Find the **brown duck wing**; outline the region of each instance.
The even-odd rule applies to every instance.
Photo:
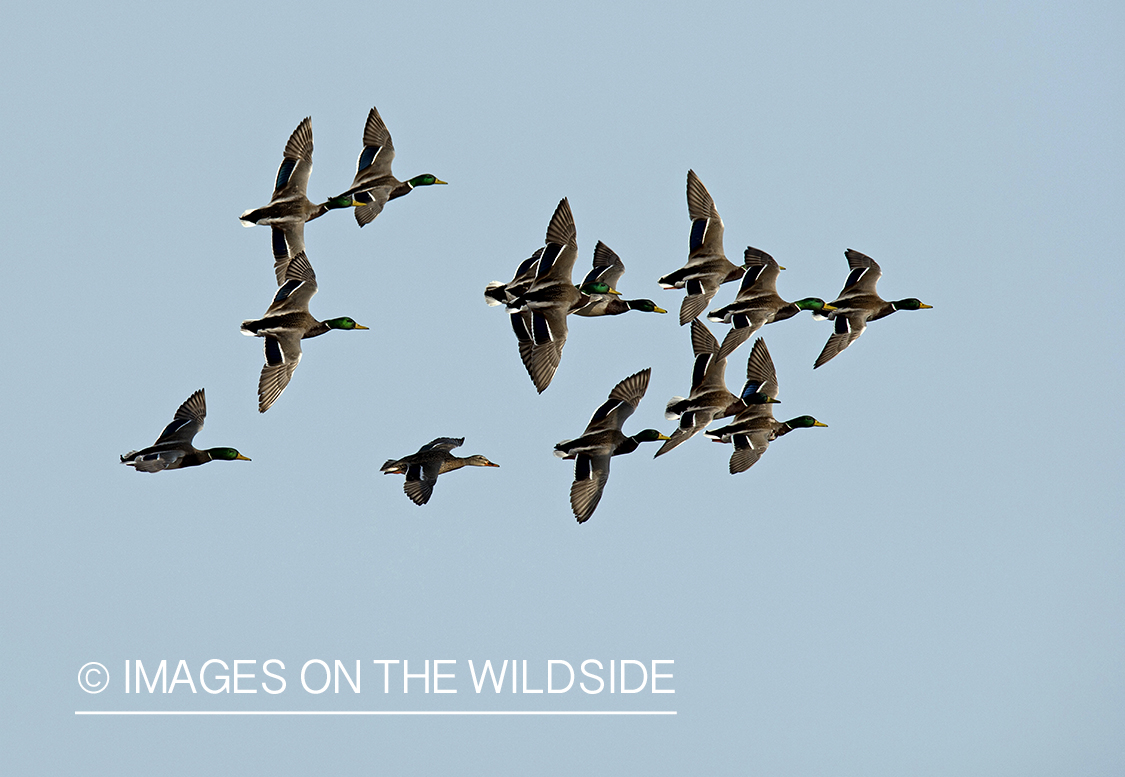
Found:
[[[578,523],[583,523],[591,517],[600,500],[608,479],[611,457],[607,455],[593,456],[583,453],[575,457],[575,478],[570,491],[570,499],[573,512]]]
[[[693,170],[689,170],[687,176],[687,205],[692,224],[690,236],[689,257],[697,252],[723,255],[723,234],[724,226],[710,195]]]
[[[173,421],[165,427],[153,446],[172,443],[182,443],[190,447],[195,435],[203,428],[206,414],[206,409],[204,388],[194,392],[181,405],[175,413]]]
[[[835,325],[835,332],[830,337],[814,364],[814,369],[826,363],[844,350],[862,334],[866,327],[866,317],[862,315],[852,315],[848,316],[836,315],[833,320]]]
[[[618,383],[610,393],[608,399],[594,413],[582,436],[601,431],[614,430],[621,430],[624,422],[633,414],[647,390],[651,374],[651,368],[647,368],[630,376]]]
[[[305,196],[312,165],[313,141],[310,116],[300,122],[288,140],[283,155],[283,160],[278,170],[273,196],[274,200],[295,195]]]

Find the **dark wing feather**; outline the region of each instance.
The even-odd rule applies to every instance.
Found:
[[[166,426],[156,441],[156,445],[175,442],[184,443],[190,446],[194,437],[204,425],[206,410],[204,388],[194,392],[179,407],[175,413],[173,421]]]
[[[289,259],[284,279],[264,317],[297,312],[307,312],[310,300],[317,291],[316,275],[306,255],[303,251]]]
[[[284,285],[290,260],[296,255],[303,252],[305,247],[303,235],[305,222],[298,222],[272,227],[272,245],[275,262],[275,275],[278,286]]]
[[[428,477],[427,467],[415,462],[408,467],[405,475],[404,492],[414,503],[420,506],[426,504],[430,499],[436,480],[436,476]]]
[[[833,320],[835,324],[835,333],[831,336],[814,364],[814,369],[825,364],[845,349],[861,335],[866,327],[865,317],[859,315],[847,316],[837,315]]]
[[[450,451],[464,444],[464,438],[459,438],[439,437],[419,448],[418,454],[429,451]]]
[[[600,500],[608,478],[611,459],[609,455],[591,456],[582,452],[575,457],[575,477],[570,493],[571,506],[578,523],[583,523],[591,517]]]
[[[313,142],[310,117],[305,117],[293,132],[287,143],[275,183],[274,198],[284,194],[294,193],[305,194],[312,164]]]
[[[264,347],[266,362],[261,372],[258,390],[259,412],[265,413],[286,388],[301,359],[301,333],[288,332],[280,336],[266,335]]]
[[[602,242],[598,241],[594,249],[593,268],[584,278],[581,287],[600,280],[615,289],[625,270],[625,266],[618,255]]]
[[[748,469],[759,460],[769,446],[769,432],[761,431],[749,435],[737,434],[732,437],[735,448],[729,462],[729,474],[737,474]]]
[[[841,297],[847,292],[861,292],[875,294],[877,282],[881,276],[881,268],[873,259],[857,251],[848,248],[845,253],[851,271],[841,293]]]
[[[621,430],[624,422],[633,414],[647,390],[651,374],[651,368],[647,368],[630,376],[618,383],[610,393],[608,398],[593,415],[583,435],[588,435],[595,432],[609,430]]]
[[[696,319],[703,313],[718,290],[722,280],[712,275],[702,277],[690,279],[685,285],[686,295],[682,302],[679,319],[680,325]]]
[[[694,253],[698,251],[722,255],[723,223],[710,195],[693,170],[689,170],[687,176],[687,200],[689,216],[693,221],[689,247],[689,252]]]
[[[747,380],[740,395],[744,398],[749,394],[760,393],[770,397],[777,398],[779,389],[775,367],[763,338],[758,338],[754,344],[747,362]]]

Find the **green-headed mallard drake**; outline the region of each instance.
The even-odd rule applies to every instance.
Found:
[[[746,406],[737,413],[731,424],[706,432],[706,436],[717,442],[733,442],[735,449],[729,461],[729,473],[736,474],[749,469],[764,453],[770,442],[797,428],[827,427],[811,416],[805,415],[783,422],[776,420],[770,403],[758,401],[762,396],[776,398],[779,389],[774,365],[763,339],[759,337],[754,343],[747,365],[747,381],[740,397]]]
[[[286,145],[270,202],[264,207],[245,211],[239,218],[244,226],[267,225],[272,228],[272,240],[276,279],[279,286],[285,282],[287,265],[292,257],[304,250],[304,223],[325,214],[328,210],[360,205],[351,195],[335,197],[318,205],[307,199],[306,190],[312,165],[313,141],[310,117],[306,117],[291,135]]]
[[[517,337],[521,358],[538,392],[542,393],[549,385],[557,369],[568,333],[566,318],[569,312],[580,305],[586,297],[573,283],[571,275],[578,252],[575,227],[571,210],[567,199],[563,198],[555,210],[546,233],[546,244],[536,266],[535,278],[524,294],[508,305],[512,325]]]
[[[575,315],[590,317],[617,315],[633,310],[644,312],[667,313],[651,300],[646,299],[622,300],[616,287],[625,270],[624,264],[618,255],[599,240],[594,249],[593,267],[578,288],[589,296],[587,302],[571,312]],[[610,291],[600,293],[594,290],[601,284],[608,287]]]
[[[264,317],[260,319],[242,321],[241,330],[244,335],[265,337],[265,362],[259,381],[259,411],[263,413],[274,403],[287,386],[302,356],[301,340],[318,336],[333,329],[348,330],[365,330],[369,327],[359,325],[348,316],[319,321],[309,313],[309,302],[318,289],[315,274],[304,252],[299,252],[289,263],[284,283],[278,290]]]
[[[607,401],[598,408],[581,436],[573,440],[564,440],[555,446],[555,455],[565,459],[575,459],[575,475],[570,494],[571,507],[578,523],[583,523],[591,517],[600,500],[609,476],[611,456],[631,453],[643,442],[670,439],[655,429],[647,429],[635,435],[627,436],[621,431],[623,424],[634,412],[647,389],[652,368],[647,368],[619,382],[610,393]]]
[[[691,391],[688,397],[673,397],[668,403],[665,414],[667,420],[679,419],[679,426],[654,456],[659,456],[671,450],[702,430],[714,419],[733,415],[743,407],[743,402],[728,390],[725,381],[726,354],[721,351],[718,341],[702,322],[697,319],[691,319],[691,338],[695,357]],[[764,396],[760,401],[777,401]]]
[[[405,474],[404,492],[416,504],[420,506],[428,502],[439,475],[467,466],[500,467],[480,454],[463,458],[453,455],[450,451],[464,444],[464,438],[438,438],[421,447],[418,452],[396,460],[388,460],[380,469],[385,474]]]
[[[814,314],[814,318],[834,320],[835,332],[829,339],[814,364],[814,369],[826,363],[845,349],[864,332],[867,323],[887,316],[898,310],[915,310],[932,308],[916,298],[910,298],[894,301],[883,300],[876,291],[876,285],[881,275],[881,268],[872,258],[848,248],[845,253],[851,272],[838,298],[830,303],[832,310],[826,314]]]
[[[768,253],[748,246],[744,253],[745,272],[736,299],[729,305],[709,312],[707,317],[709,321],[734,324],[722,343],[722,351],[728,356],[760,328],[764,325],[793,317],[802,310],[829,311],[833,308],[821,299],[813,297],[806,298],[790,303],[781,298],[776,291],[776,282],[782,267]]]
[[[121,463],[134,467],[137,472],[155,472],[201,465],[213,460],[250,460],[231,447],[219,447],[202,450],[195,448],[191,442],[204,425],[206,410],[204,388],[193,393],[175,412],[173,421],[165,428],[153,445],[138,451],[132,451],[120,457]]]
[[[364,147],[358,159],[356,174],[351,187],[338,198],[354,198],[361,206],[354,211],[357,222],[361,228],[375,219],[388,201],[409,194],[415,187],[447,183],[428,173],[417,176],[406,181],[400,181],[392,175],[391,168],[395,153],[391,136],[377,110],[374,106],[369,112],[363,135]]]
[[[679,321],[681,325],[696,318],[704,311],[721,284],[740,279],[744,273],[744,269],[728,261],[723,250],[723,223],[711,197],[694,172],[689,170],[687,176],[687,203],[692,225],[690,235],[688,262],[684,267],[660,278],[657,282],[665,289],[686,288],[687,294],[681,306]]]

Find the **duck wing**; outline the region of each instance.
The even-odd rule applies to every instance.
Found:
[[[305,117],[291,135],[284,150],[282,163],[279,167],[271,203],[284,199],[304,198],[312,166],[313,138],[311,127],[311,117]]]
[[[608,479],[611,459],[610,455],[592,455],[580,452],[575,458],[575,475],[570,494],[570,500],[573,513],[578,523],[583,523],[589,519],[598,505]]]
[[[369,111],[363,134],[363,148],[357,162],[357,170],[351,187],[340,196],[350,196],[389,184],[393,188],[398,182],[392,176],[392,164],[395,154],[391,136],[375,106]]]
[[[611,288],[616,289],[618,283],[625,271],[625,266],[618,255],[602,242],[598,241],[594,250],[593,267],[587,274],[580,285],[580,287],[599,281],[606,283]]]
[[[692,221],[689,246],[689,265],[691,256],[704,253],[723,256],[723,236],[724,226],[711,196],[694,171],[689,169],[687,176],[687,201],[689,216]]]
[[[633,414],[647,390],[651,374],[651,368],[647,368],[622,380],[611,391],[607,400],[596,410],[582,436],[602,431],[615,430],[620,431],[625,421]]]
[[[265,355],[265,364],[261,372],[258,390],[259,412],[265,413],[282,393],[289,383],[302,357],[301,345],[302,333],[293,329],[266,335],[264,347]]]
[[[263,318],[292,313],[307,313],[310,301],[317,291],[317,285],[315,273],[305,253],[302,251],[291,258],[286,266],[284,279],[265,315]]]
[[[194,392],[181,405],[175,413],[173,421],[167,425],[155,442],[153,447],[168,444],[182,443],[190,448],[195,435],[203,428],[206,414],[206,409],[204,388]]]
[[[777,398],[779,390],[775,367],[763,338],[758,338],[753,345],[747,364],[747,379],[739,398],[744,400],[749,396],[756,393],[765,395],[772,398]]]
[[[833,319],[835,326],[835,332],[830,337],[814,364],[814,369],[825,364],[845,349],[865,331],[867,316],[862,314],[841,315],[837,314]]]
[[[872,258],[852,249],[846,249],[845,255],[851,270],[843,289],[840,294],[840,298],[862,294],[877,294],[876,289],[877,282],[881,276],[881,268]]]
[[[732,434],[732,440],[734,444],[734,449],[729,462],[729,474],[737,474],[748,469],[759,460],[769,446],[771,435],[769,430],[757,430],[749,434]]]
[[[422,446],[418,452],[419,454],[431,451],[437,451],[448,452],[463,445],[465,438],[458,438],[440,437]]]

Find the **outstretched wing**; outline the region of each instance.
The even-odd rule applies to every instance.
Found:
[[[304,251],[305,246],[303,234],[305,222],[287,223],[282,226],[272,226],[272,247],[275,260],[275,277],[279,286],[283,285],[287,275],[289,263],[294,256]]]
[[[558,205],[549,224],[546,234],[546,246],[540,259],[536,276],[536,285],[548,280],[556,281],[565,280],[569,285],[577,253],[576,230],[571,210],[567,198],[563,198]]]
[[[437,479],[437,472],[432,470],[440,470],[440,462],[434,462],[432,467],[427,464],[413,464],[408,467],[405,474],[404,491],[409,498],[416,504],[420,506],[426,504],[430,498]]]
[[[430,451],[450,451],[464,444],[464,438],[458,438],[440,437],[424,445],[419,449],[418,453],[422,453]]]
[[[735,447],[729,462],[729,474],[736,474],[745,471],[758,461],[769,446],[770,435],[769,431],[756,431],[750,434],[736,434],[731,437]]]
[[[681,325],[698,318],[706,309],[721,285],[722,279],[710,274],[703,277],[690,278],[685,284],[686,295],[682,302],[679,320]]]
[[[575,459],[575,476],[570,493],[571,506],[578,523],[583,523],[591,517],[600,500],[609,476],[611,456],[607,455],[592,456],[581,452]]]
[[[580,285],[581,286],[600,281],[615,289],[625,270],[625,266],[618,255],[602,242],[598,241],[594,250],[593,267],[587,274]]]
[[[830,337],[814,364],[814,369],[825,364],[845,349],[861,335],[866,327],[866,318],[861,315],[853,315],[849,316],[837,315],[834,319],[835,331]]]
[[[744,258],[745,274],[741,282],[738,297],[752,297],[764,292],[776,292],[776,282],[782,268],[767,252],[751,247],[747,247],[744,252]]]
[[[739,396],[745,400],[749,395],[760,394],[773,398],[777,398],[779,388],[774,365],[763,338],[758,338],[754,344],[747,362],[747,380]]]
[[[689,246],[689,258],[696,253],[723,254],[723,223],[709,193],[693,170],[689,170],[687,176],[687,201],[689,216],[692,221]]]
[[[307,312],[310,300],[317,291],[316,276],[306,255],[303,251],[289,259],[284,279],[265,315],[264,318],[290,313]]]
[[[848,249],[844,252],[851,270],[840,296],[851,296],[858,293],[871,294],[876,294],[876,285],[881,275],[881,268],[873,259],[855,250]]]
[[[170,443],[183,443],[190,446],[194,437],[204,425],[206,410],[204,389],[199,389],[189,396],[175,412],[173,421],[165,427],[154,445],[158,445]]]
[[[305,117],[291,135],[284,150],[283,159],[278,171],[273,194],[273,200],[299,195],[304,197],[312,165],[313,141],[310,117]]]
[[[376,108],[374,106],[369,112],[363,134],[363,148],[357,162],[357,171],[351,187],[342,196],[355,194],[382,183],[392,175],[391,169],[395,153],[390,134]],[[381,211],[383,202],[378,206]],[[366,208],[358,208],[357,212]]]
[[[600,431],[621,430],[624,422],[633,414],[647,390],[651,374],[651,368],[647,368],[630,376],[618,383],[610,393],[608,399],[596,410],[584,432],[584,436]]]
[[[301,333],[287,332],[279,335],[266,335],[264,347],[265,353],[265,363],[260,376],[258,391],[259,411],[264,414],[277,399],[288,385],[301,359]]]

